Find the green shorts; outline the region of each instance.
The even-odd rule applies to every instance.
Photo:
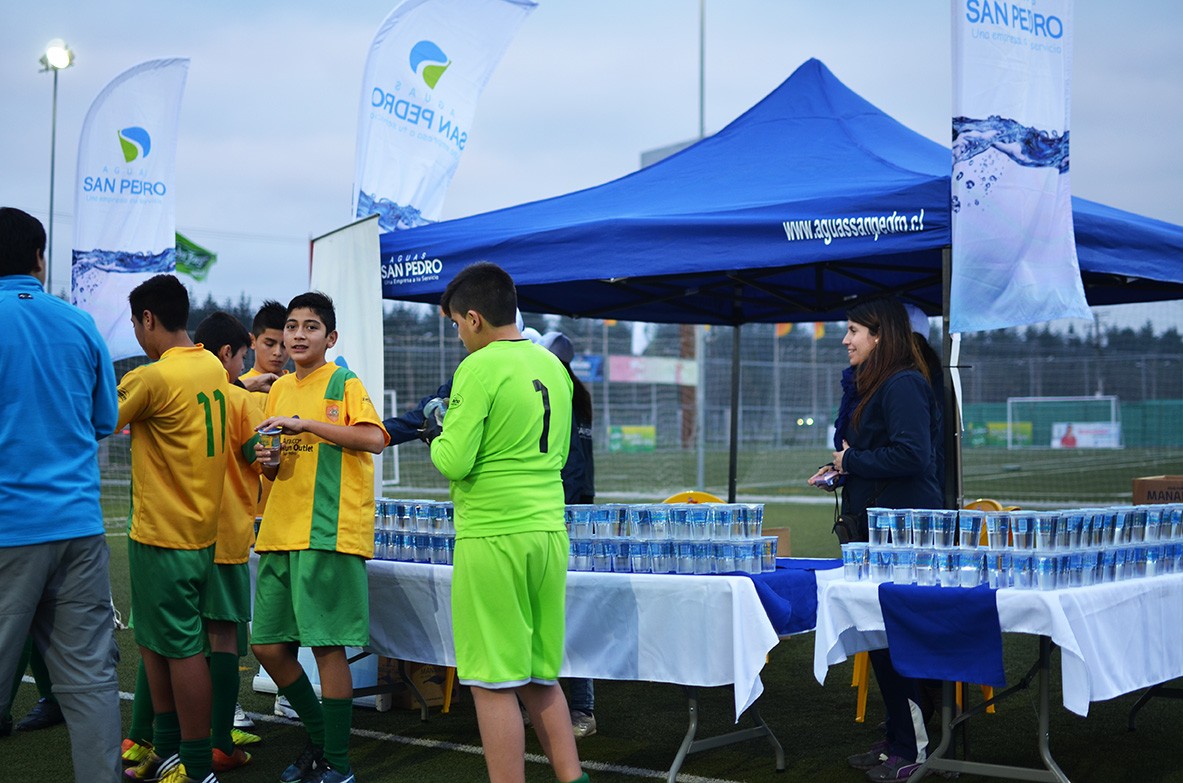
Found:
[[[368,584],[364,558],[359,556],[320,550],[260,552],[257,574],[251,640],[253,644],[297,643],[305,647],[366,646],[369,642]]]
[[[201,614],[202,598],[213,567],[214,546],[198,550],[169,549],[148,545],[129,539],[128,544],[132,609],[135,620],[135,637],[138,644],[166,658],[179,659],[201,654],[205,648],[206,636]]]
[[[248,563],[234,564],[221,564],[215,563],[206,589],[202,597],[201,610],[202,617],[206,619],[239,623],[250,622],[250,575]]]
[[[499,536],[460,539],[456,543],[452,588],[452,614],[458,678],[462,684],[496,689],[516,687],[528,683],[555,684],[563,659],[566,581],[569,543],[565,532],[526,532]]]

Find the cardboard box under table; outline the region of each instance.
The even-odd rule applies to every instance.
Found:
[[[1133,503],[1139,505],[1169,503],[1183,503],[1183,476],[1160,475],[1134,478],[1132,484]]]

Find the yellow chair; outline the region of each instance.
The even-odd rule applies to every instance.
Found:
[[[675,494],[664,500],[663,503],[671,504],[678,503],[689,503],[693,504],[706,503],[724,503],[722,499],[708,492],[696,490],[690,490]]]

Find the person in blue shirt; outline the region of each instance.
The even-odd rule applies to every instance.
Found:
[[[119,779],[120,714],[107,547],[100,503],[100,477],[97,459],[98,441],[114,431],[118,414],[114,371],[108,352],[91,316],[46,292],[45,232],[39,221],[19,209],[0,207],[0,323],[5,324],[6,340],[0,352],[0,375],[8,386],[0,406],[0,460],[6,467],[0,490],[0,571],[4,576],[4,589],[0,593],[0,683],[11,683],[28,635],[44,659],[70,733],[76,779]],[[0,715],[8,712],[10,695],[7,687],[0,689]]]

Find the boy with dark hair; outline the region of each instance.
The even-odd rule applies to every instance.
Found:
[[[46,292],[45,231],[37,219],[19,209],[0,207],[0,321],[4,326],[7,344],[0,352],[0,376],[6,380],[4,414],[0,419],[0,460],[5,467],[0,487],[0,570],[0,716],[9,713],[11,686],[28,639],[42,654],[69,731],[75,778],[112,780],[118,777],[119,706],[113,612],[110,600],[109,555],[100,503],[100,474],[97,459],[98,441],[115,431],[117,405],[113,367],[102,339],[90,315]]]
[[[432,462],[450,481],[450,495],[455,506],[456,544],[451,606],[459,681],[471,687],[490,779],[495,783],[524,781],[524,731],[517,704],[520,697],[559,782],[588,780],[581,770],[566,701],[558,682],[564,639],[564,611],[568,542],[564,522],[564,493],[560,474],[570,446],[572,383],[560,361],[548,351],[523,338],[515,322],[516,294],[512,278],[497,265],[481,261],[462,270],[448,285],[441,300],[441,313],[452,321],[468,353],[454,374],[452,392],[442,433],[430,443]]]
[[[344,646],[364,647],[369,641],[368,585],[364,561],[373,556],[373,454],[380,453],[389,440],[378,414],[356,374],[326,361],[326,353],[337,341],[332,300],[315,291],[296,296],[289,304],[284,334],[285,345],[297,370],[275,381],[267,398],[267,416],[260,428],[282,428],[283,449],[274,451],[263,443],[255,447],[265,475],[275,481],[255,547],[260,554],[256,583],[255,616],[252,632],[253,651],[283,695],[288,699],[309,731],[309,745],[280,776],[281,782],[314,781],[321,783],[354,783],[348,753],[352,704],[352,681]],[[313,649],[320,677],[323,707],[297,659],[296,649],[302,645]]]
[[[134,626],[150,687],[154,712],[154,751],[127,775],[139,779],[158,778],[166,783],[214,782],[210,728],[211,681],[204,655],[205,635],[200,611],[213,563],[227,457],[226,415],[229,386],[226,370],[213,355],[193,343],[185,329],[189,307],[187,290],[173,275],[158,275],[141,284],[129,294],[135,337],[152,362],[127,372],[119,385],[119,429],[131,423],[132,497],[128,544]]]
[[[247,389],[260,395],[257,401],[261,406],[265,406],[265,394],[274,380],[284,374],[284,367],[288,360],[288,355],[283,343],[283,331],[288,310],[280,303],[274,300],[265,300],[254,317],[250,339],[250,347],[254,352],[254,362],[252,368],[239,377]]]

